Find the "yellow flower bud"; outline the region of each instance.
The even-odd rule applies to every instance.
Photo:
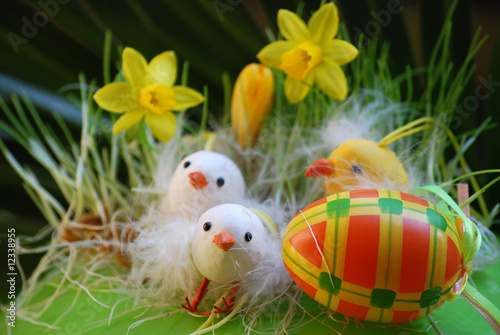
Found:
[[[275,85],[273,73],[269,68],[261,64],[251,63],[242,70],[237,79],[233,89],[231,108],[232,130],[238,142],[242,147],[246,147],[254,143],[257,137],[264,120],[269,114],[272,108],[274,101]]]

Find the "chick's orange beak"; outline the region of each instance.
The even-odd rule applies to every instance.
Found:
[[[222,232],[214,236],[214,238],[213,242],[220,248],[224,251],[228,251],[235,243],[235,241],[234,237],[230,234],[226,232]]]
[[[208,183],[204,174],[200,172],[193,172],[188,175],[189,179],[190,177],[190,182],[192,186],[196,189],[201,189],[209,184]]]
[[[305,173],[305,177],[320,177],[327,176],[333,173],[335,170],[334,166],[328,162],[328,160],[324,158],[320,158],[311,164],[308,168]]]

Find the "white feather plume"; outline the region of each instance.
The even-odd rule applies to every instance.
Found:
[[[140,225],[135,227],[139,234],[136,240],[130,245],[129,252],[131,256],[132,264],[130,279],[134,286],[143,294],[150,298],[164,302],[182,301],[187,294],[194,294],[199,284],[200,275],[193,262],[190,251],[194,225],[185,218],[165,214],[151,209],[149,215],[141,219]]]

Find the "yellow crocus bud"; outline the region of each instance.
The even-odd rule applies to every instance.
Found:
[[[239,144],[243,147],[247,147],[255,142],[264,120],[269,114],[274,103],[275,85],[274,77],[272,71],[267,67],[261,64],[251,63],[242,70],[237,79],[233,89],[231,108],[232,130]]]

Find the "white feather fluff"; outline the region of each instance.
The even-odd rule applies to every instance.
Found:
[[[281,252],[281,234],[276,233],[271,235],[269,241],[262,260],[253,271],[249,272],[241,282],[241,291],[248,294],[251,298],[248,304],[249,308],[261,308],[265,309],[269,308],[276,298],[284,297],[289,289],[293,282],[284,265]]]
[[[482,241],[481,246],[476,256],[472,261],[474,265],[474,270],[481,271],[485,270],[485,269],[498,263],[500,259],[500,246],[496,236],[490,229],[485,226],[480,222],[472,218],[472,219],[476,224],[482,237]]]
[[[364,91],[362,94],[350,97],[341,105],[336,108],[332,118],[330,118],[323,129],[321,129],[322,136],[328,150],[332,150],[336,147],[350,140],[357,139],[365,139],[378,142],[386,135],[395,129],[397,121],[396,116],[403,118],[405,114],[410,111],[401,104],[396,103],[385,97],[381,92],[375,91]]]
[[[136,240],[130,245],[129,252],[131,256],[132,264],[130,279],[134,286],[139,290],[141,294],[158,301],[167,302],[183,301],[184,296],[196,292],[199,282],[200,275],[193,263],[190,253],[194,224],[185,218],[169,215],[152,210],[147,217],[143,217],[139,225],[135,227],[139,234]]]

